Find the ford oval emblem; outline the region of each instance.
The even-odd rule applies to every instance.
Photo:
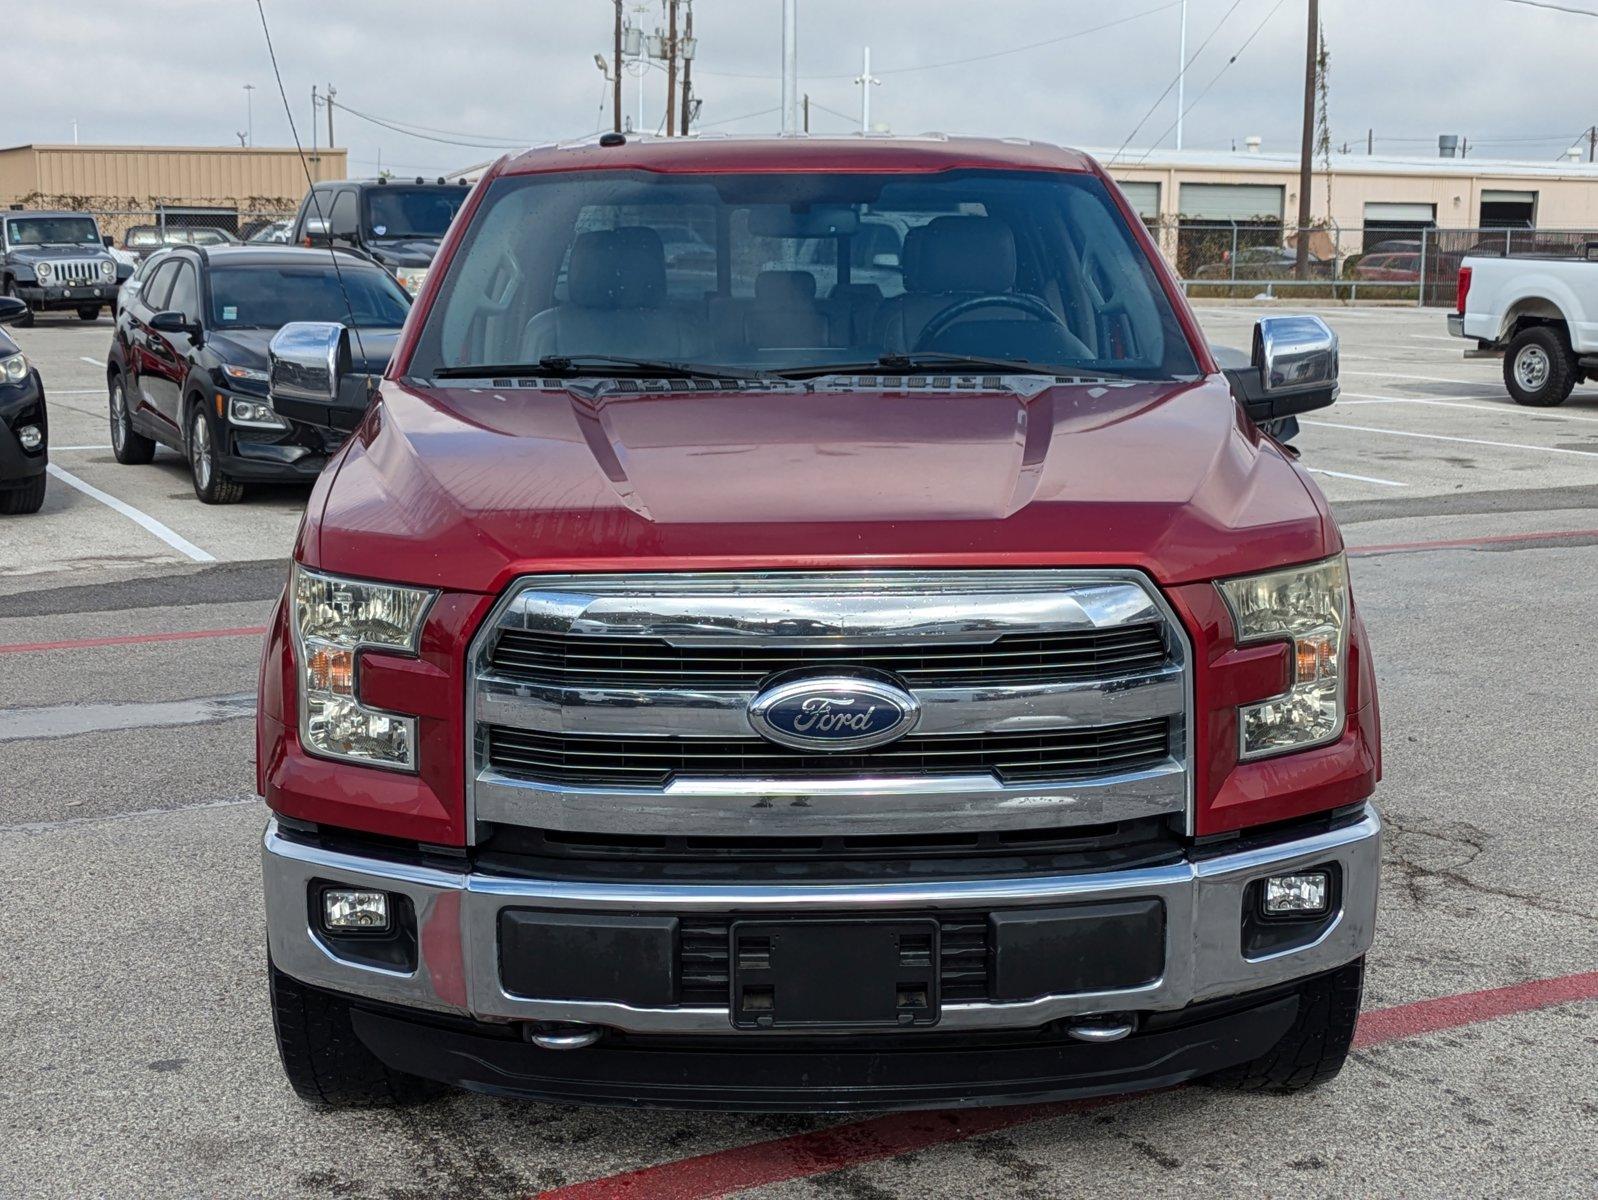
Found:
[[[835,676],[803,678],[782,683],[760,692],[749,705],[748,718],[754,729],[769,741],[796,749],[823,752],[845,752],[883,745],[907,734],[919,720],[920,707],[914,696],[891,683],[863,677]]]

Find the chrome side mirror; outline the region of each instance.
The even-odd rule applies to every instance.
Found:
[[[354,373],[348,328],[341,324],[328,322],[292,322],[282,327],[269,343],[269,395],[273,410],[286,419],[345,431],[356,427],[370,397],[370,378]]]
[[[1263,318],[1256,324],[1249,367],[1225,368],[1234,393],[1256,423],[1266,423],[1332,405],[1339,394],[1339,345],[1337,336],[1321,318],[1310,314]]]
[[[312,245],[329,245],[331,241],[331,227],[329,219],[325,216],[307,215],[303,225],[303,238],[306,243]]]

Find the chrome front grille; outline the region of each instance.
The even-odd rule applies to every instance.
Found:
[[[627,737],[551,734],[493,726],[487,728],[488,762],[493,769],[529,779],[570,786],[662,787],[679,778],[787,780],[822,778],[869,778],[882,775],[955,776],[991,772],[1003,783],[1069,780],[1157,765],[1170,753],[1171,723],[1166,717],[1085,728],[1015,733],[907,737],[868,752],[821,755],[786,749],[759,738]]]
[[[984,642],[956,642],[925,646],[674,646],[663,640],[566,635],[514,629],[500,631],[489,658],[492,670],[508,678],[577,687],[671,687],[701,690],[753,690],[773,675],[790,670],[845,667],[883,670],[917,686],[956,686],[968,684],[1049,682],[1144,671],[1164,664],[1168,654],[1160,622],[1122,628],[1004,636]]]
[[[105,282],[101,272],[100,259],[68,259],[66,260],[50,260],[51,273],[50,282],[63,285],[92,284]]]
[[[1024,570],[801,572],[545,576],[520,580],[497,606],[473,642],[467,717],[473,736],[467,782],[473,821],[564,833],[764,838],[979,833],[1094,825],[1190,813],[1190,681],[1187,637],[1157,591],[1138,573]],[[763,686],[807,674],[884,676],[915,695],[920,719],[909,735],[870,750],[831,754],[787,749],[757,735],[747,709]]]

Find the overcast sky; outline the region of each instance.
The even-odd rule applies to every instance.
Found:
[[[1173,0],[799,0],[801,89],[811,94],[813,131],[845,131],[857,124],[861,48],[872,47],[872,118],[897,132],[942,131],[1029,136],[1083,146],[1120,146],[1176,75],[1180,8]],[[435,172],[498,156],[496,147],[431,140],[537,142],[588,134],[609,125],[609,91],[592,57],[610,50],[612,3],[598,0],[265,0],[284,82],[302,138],[309,140],[310,87],[333,82],[340,103],[381,120],[440,131],[412,137],[338,111],[335,131],[357,171]],[[1598,117],[1591,67],[1598,20],[1516,6],[1505,0],[1324,0],[1334,139],[1360,144],[1374,125],[1382,154],[1433,154],[1438,132],[1463,132],[1482,155],[1552,160]],[[233,144],[246,125],[246,83],[253,83],[255,144],[288,144],[291,138],[252,0],[4,0],[6,72],[0,107],[0,144],[71,141],[74,118],[84,143]],[[1297,145],[1307,0],[1189,0],[1190,55],[1218,28],[1188,73],[1186,145],[1226,149],[1255,133],[1273,150]],[[695,77],[704,127],[747,133],[774,132],[778,123],[781,0],[697,0]],[[1150,117],[1133,144],[1171,143],[1175,92]],[[664,101],[664,74],[646,76],[646,126],[659,125]],[[1257,28],[1258,35],[1206,94],[1205,89]],[[633,112],[636,83],[628,78],[623,111]],[[659,0],[642,17],[650,29],[661,19]]]

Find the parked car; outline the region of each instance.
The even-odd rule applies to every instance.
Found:
[[[1353,268],[1351,274],[1357,280],[1369,282],[1417,283],[1420,279],[1420,254],[1416,252],[1366,254]]]
[[[1562,405],[1578,383],[1598,379],[1598,260],[1562,257],[1466,257],[1459,268],[1456,311],[1446,319],[1450,334],[1475,342],[1467,357],[1502,356],[1505,389],[1517,403],[1535,408]]]
[[[1231,250],[1223,251],[1221,260],[1199,266],[1191,276],[1196,279],[1234,279],[1248,282],[1295,278],[1297,271],[1297,251],[1290,247],[1266,246],[1253,246],[1240,248],[1234,256]],[[1311,255],[1309,267],[1312,278],[1321,279],[1331,277],[1335,265],[1332,260]]]
[[[124,236],[124,251],[141,259],[161,249],[184,245],[215,247],[238,244],[240,240],[227,230],[208,226],[141,225],[130,227]]]
[[[17,325],[29,326],[36,311],[71,310],[87,322],[98,318],[101,308],[114,302],[121,281],[132,272],[109,253],[94,216],[81,212],[6,212],[0,222],[0,249],[3,253],[3,287],[6,295],[24,302],[28,311],[14,320]]]
[[[298,323],[272,341],[272,404],[287,417],[360,421],[319,480],[263,650],[256,783],[271,811],[263,855],[274,1028],[289,1081],[312,1104],[414,1100],[445,1084],[556,1101],[790,1110],[986,1104],[1161,1086],[1203,1076],[1292,1090],[1336,1074],[1352,1044],[1380,874],[1376,684],[1336,525],[1313,477],[1261,427],[1334,402],[1337,339],[1316,316],[1262,319],[1246,366],[1221,370],[1156,248],[1090,157],[1030,142],[972,139],[629,139],[610,133],[596,144],[535,149],[491,167],[377,387],[348,387],[344,327]],[[845,246],[869,211],[905,221],[902,294],[854,293]],[[664,244],[692,213],[719,231],[714,294],[679,300]],[[767,268],[774,240],[822,243],[841,279]]]
[[[107,362],[111,442],[119,463],[150,463],[158,442],[186,455],[197,496],[208,504],[240,501],[246,483],[310,481],[343,439],[342,432],[283,418],[268,400],[267,346],[274,333],[291,321],[310,320],[341,322],[355,330],[352,372],[378,373],[384,368],[410,300],[387,273],[356,257],[292,248],[229,247],[215,250],[180,245],[147,262],[149,272],[124,299]]]
[[[464,183],[429,182],[418,176],[413,182],[385,179],[331,181],[316,184],[303,200],[295,220],[291,240],[300,245],[329,245],[359,250],[393,273],[413,296],[418,293],[443,237],[470,191]]]
[[[46,494],[49,428],[42,379],[14,340],[0,329],[0,515],[33,514],[40,509]],[[10,296],[0,298],[0,323],[14,323],[25,317],[29,310],[25,301]]]
[[[287,245],[292,243],[293,220],[281,219],[264,223],[249,232],[245,240],[249,244]]]

